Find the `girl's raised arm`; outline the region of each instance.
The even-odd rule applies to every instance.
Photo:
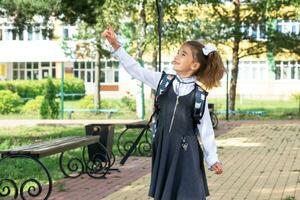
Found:
[[[139,63],[133,58],[123,49],[119,43],[111,26],[109,26],[107,30],[105,30],[102,34],[102,36],[106,38],[110,44],[114,49],[115,50],[113,54],[119,60],[121,64],[128,73],[134,78],[139,80],[143,82],[153,89],[157,89],[158,84],[162,74],[161,72],[156,72],[152,70],[146,69],[141,67]]]

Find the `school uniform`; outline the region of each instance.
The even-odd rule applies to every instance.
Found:
[[[156,200],[204,200],[209,194],[205,172],[204,159],[209,168],[218,161],[217,152],[214,133],[211,122],[207,103],[206,102],[205,109],[202,119],[195,123],[193,119],[195,94],[195,77],[181,78],[177,75],[168,86],[163,94],[159,96],[157,100],[158,110],[158,116],[156,132],[153,141],[151,180],[149,192],[149,196],[153,197]],[[145,83],[153,89],[156,89],[162,76],[162,72],[157,72],[140,67],[139,63],[135,60],[121,47],[113,53],[118,59],[126,71],[133,77]],[[203,151],[201,147],[202,142]]]

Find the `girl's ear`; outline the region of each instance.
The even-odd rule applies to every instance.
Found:
[[[191,67],[192,70],[197,71],[200,67],[200,63],[198,62],[194,62],[192,66]]]

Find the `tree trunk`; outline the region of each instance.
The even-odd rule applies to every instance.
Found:
[[[99,49],[97,49],[97,62],[95,66],[95,89],[94,100],[94,104],[96,109],[100,109],[101,108],[100,93],[100,82],[101,66],[101,50]]]
[[[233,54],[232,61],[231,78],[230,83],[229,100],[229,110],[234,111],[235,109],[236,91],[237,84],[238,72],[238,66],[239,60],[238,55],[239,43],[235,41],[234,43]]]
[[[236,92],[238,75],[239,57],[239,48],[240,40],[241,40],[239,35],[240,31],[240,8],[238,3],[234,2],[235,9],[234,10],[234,33],[235,31],[233,42],[233,50],[232,61],[231,78],[230,82],[229,101],[229,110],[234,111],[235,109]]]
[[[146,34],[146,30],[147,26],[145,9],[146,1],[147,0],[143,0],[141,3],[140,12],[139,14],[141,19],[140,23],[138,25],[138,30],[140,30],[140,33],[139,38],[137,44],[137,58],[141,65],[144,66],[142,65],[143,59],[143,55],[145,50]],[[144,85],[142,82],[138,81],[138,89],[136,99],[136,104],[137,114],[139,118],[144,119],[145,113],[144,91]]]
[[[156,47],[156,44],[153,52],[152,55],[152,60],[151,64],[153,69],[156,71],[158,71],[157,62],[158,51]],[[150,98],[153,99],[154,99],[155,95],[155,90],[153,89],[151,90],[151,94]]]

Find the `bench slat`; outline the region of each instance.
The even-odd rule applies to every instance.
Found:
[[[38,143],[17,148],[3,151],[0,151],[1,154],[6,155],[23,154],[32,156],[37,157],[43,157],[54,154],[77,148],[81,146],[84,146],[95,143],[99,141],[100,136],[99,135],[97,136],[83,136],[67,137],[60,139]]]

